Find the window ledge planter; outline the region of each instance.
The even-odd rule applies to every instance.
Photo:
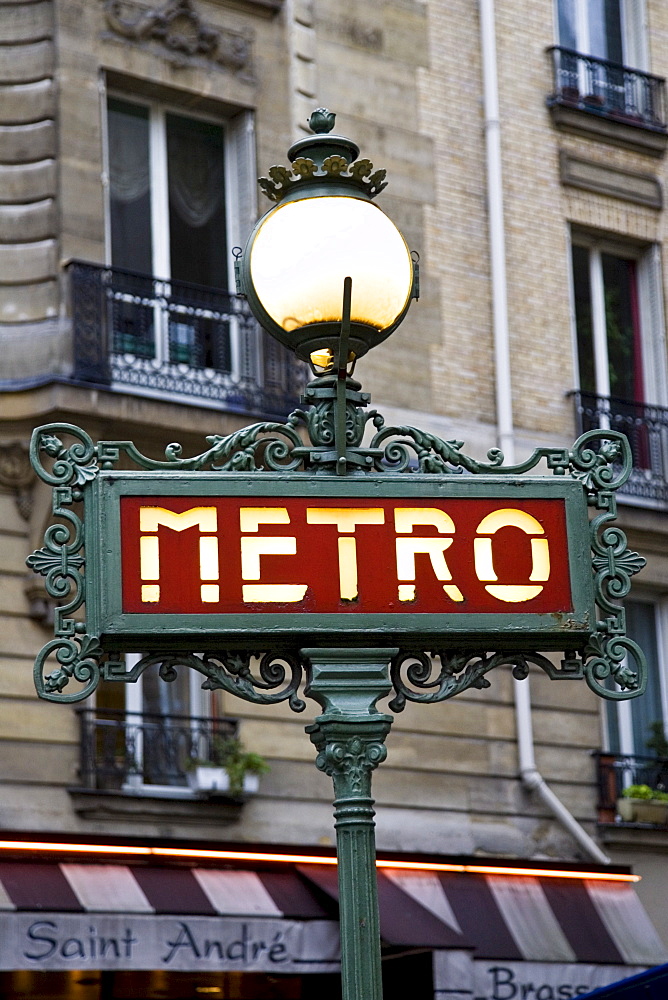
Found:
[[[188,774],[188,781],[191,788],[198,792],[207,792],[211,794],[240,794],[230,789],[230,776],[225,768],[205,765],[196,765]],[[240,793],[245,796],[256,794],[259,788],[259,774],[246,774],[243,778],[243,785]]]
[[[259,776],[269,770],[269,766],[261,755],[247,751],[237,737],[225,738],[214,737],[206,755],[199,759],[192,760],[188,766],[188,782],[194,790],[211,794],[225,794],[237,798],[254,794],[259,790]]]
[[[666,826],[668,822],[668,794],[645,785],[635,785],[625,789],[623,795],[617,801],[617,810],[622,822],[632,822]]]

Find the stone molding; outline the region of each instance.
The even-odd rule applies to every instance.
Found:
[[[81,818],[88,821],[122,821],[126,823],[168,822],[200,827],[206,824],[214,823],[221,825],[238,822],[243,807],[242,803],[221,799],[205,799],[194,795],[190,797],[170,795],[169,789],[148,791],[142,788],[137,790],[102,790],[73,786],[68,789],[74,811]]]
[[[655,131],[641,126],[615,120],[580,109],[568,108],[555,103],[549,109],[554,125],[562,130],[573,134],[658,158],[664,156],[668,143],[668,133]]]
[[[45,319],[58,313],[57,261],[58,257],[58,222],[56,160],[58,153],[56,94],[54,78],[54,0],[36,0],[30,3],[12,3],[2,7],[4,32],[0,49],[0,147],[3,153],[0,168],[0,271],[3,275],[0,290],[0,324]]]
[[[0,201],[4,204],[15,203],[22,204],[44,200],[55,196],[57,189],[56,161],[51,158],[34,163],[0,164]]]
[[[135,42],[158,42],[172,55],[183,59],[199,57],[218,67],[237,72],[249,68],[251,60],[251,39],[243,33],[217,28],[203,20],[197,11],[192,0],[169,0],[161,5],[149,6],[133,0],[104,0],[104,16],[111,31],[125,39]]]
[[[32,510],[33,502],[32,491],[36,478],[29,461],[29,448],[26,443],[16,441],[0,443],[0,491],[9,493],[13,495],[18,509],[24,520],[29,520]]]
[[[604,163],[575,156],[562,149],[559,154],[561,183],[570,186],[596,193],[611,196],[626,201],[650,207],[659,210],[664,206],[661,182],[653,175],[624,169]]]

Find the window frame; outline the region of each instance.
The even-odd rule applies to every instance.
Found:
[[[166,117],[171,114],[220,127],[223,131],[225,168],[224,175],[224,193],[227,236],[230,248],[247,236],[255,221],[256,203],[251,217],[241,220],[239,216],[238,178],[234,169],[237,152],[238,137],[235,133],[240,129],[255,135],[250,112],[241,111],[234,115],[222,113],[218,116],[182,106],[175,100],[156,100],[143,95],[113,87],[105,90],[103,96],[104,119],[103,124],[104,146],[103,174],[105,178],[105,264],[113,267],[111,248],[110,173],[108,142],[108,99],[115,99],[144,108],[148,111],[152,250],[152,274],[156,279],[171,280],[169,217],[169,198],[167,168],[167,140]],[[228,289],[234,289],[234,261],[230,252],[227,264]]]
[[[109,84],[102,70],[99,85],[102,134],[102,181],[104,196],[104,260],[106,266],[112,268],[108,101],[114,99],[146,109],[149,121],[149,154],[152,250],[152,277],[158,298],[161,290],[169,297],[171,275],[169,231],[166,116],[172,114],[219,126],[223,130],[226,237],[228,250],[226,272],[228,290],[224,293],[233,297],[235,288],[233,246],[243,246],[255,223],[258,215],[256,172],[255,116],[252,109],[231,107],[203,98],[204,109],[191,107],[193,95],[186,92],[166,91],[155,95],[153,86],[139,81],[125,81],[113,75],[113,83]],[[233,316],[230,326],[229,342],[230,360],[229,369],[210,369],[223,380],[250,377],[261,387],[264,368],[263,336],[257,335],[250,367],[246,349],[242,344],[239,326]],[[171,357],[168,325],[156,304],[153,326],[153,353],[147,362],[159,369],[184,364],[194,371],[198,367]],[[141,383],[136,388],[122,379],[117,383],[112,377],[112,386],[131,393],[161,398],[170,393]],[[214,405],[205,397],[193,396],[199,405]],[[112,356],[123,356],[112,349]]]
[[[213,716],[213,694],[202,690],[201,677],[195,670],[186,670],[186,677],[188,688],[188,699],[187,714],[192,718]],[[135,791],[145,795],[153,793],[162,794],[166,792],[172,797],[191,799],[195,793],[189,785],[151,784],[144,782],[141,769],[139,775],[141,779],[133,786]],[[125,690],[124,711],[143,718],[145,712],[144,675],[142,674],[135,683],[123,685]],[[140,729],[135,738],[135,759],[138,766],[142,768],[144,761],[143,731]],[[125,653],[126,669],[130,670],[141,659],[142,653]],[[157,682],[169,691],[169,687],[163,680]],[[163,717],[168,718],[173,713],[168,713]]]
[[[630,69],[635,69],[646,73],[650,71],[649,61],[649,39],[646,0],[620,0],[621,26],[623,57],[623,65]],[[572,0],[574,8],[575,50],[582,55],[595,55],[591,50],[588,10],[589,0]],[[554,30],[555,44],[559,46],[564,44],[560,38],[559,25],[559,11],[562,0],[554,0]]]
[[[593,234],[571,229],[569,234],[568,255],[571,337],[574,364],[575,390],[581,391],[573,260],[573,248],[577,246],[587,250],[589,254],[589,280],[591,300],[592,332],[596,396],[610,397],[607,335],[602,260],[603,254],[636,261],[641,344],[643,363],[643,386],[644,404],[668,406],[668,387],[666,373],[668,365],[665,340],[665,324],[663,304],[663,276],[660,245],[628,241],[610,234]]]
[[[654,623],[657,651],[657,665],[661,711],[664,731],[668,737],[668,651],[665,646],[668,635],[668,596],[640,589],[633,597],[634,602],[651,605],[654,609]],[[635,756],[632,704],[629,700],[605,702],[604,710],[601,717],[602,723],[602,745],[604,752],[617,753],[621,755]],[[611,750],[608,718],[611,712],[616,712],[619,737],[619,750]]]

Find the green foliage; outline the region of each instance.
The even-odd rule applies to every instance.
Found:
[[[668,801],[668,793],[651,787],[645,784],[637,784],[629,786],[623,790],[622,797],[645,800]]]
[[[211,757],[206,760],[196,759],[189,762],[190,767],[210,765],[223,768],[227,771],[230,781],[230,793],[234,795],[240,795],[243,791],[244,778],[246,774],[255,774],[260,775],[268,772],[271,768],[266,761],[260,754],[250,751],[246,751],[241,741],[236,737],[214,737],[211,742],[209,752]]]
[[[661,720],[656,720],[650,724],[649,729],[651,734],[650,738],[646,741],[646,747],[655,753],[657,757],[668,758],[668,740],[665,734],[663,723]]]

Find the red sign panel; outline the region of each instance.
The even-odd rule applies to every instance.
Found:
[[[121,497],[122,610],[127,613],[191,614],[268,612],[351,613],[537,613],[572,611],[565,504],[564,499],[463,497],[451,498],[325,498],[317,496],[279,499],[239,497]]]

